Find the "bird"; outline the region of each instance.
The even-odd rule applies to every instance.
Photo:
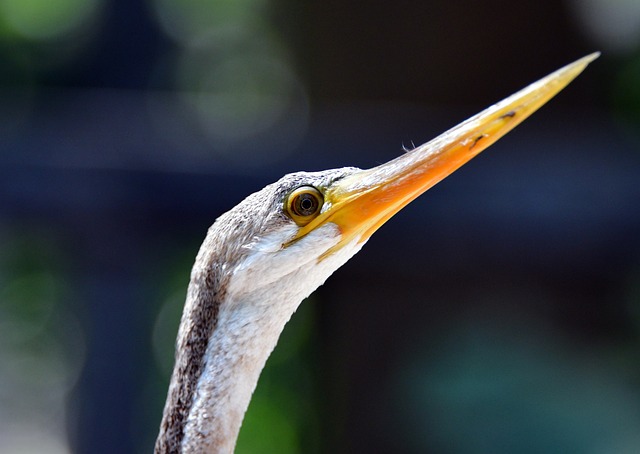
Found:
[[[596,52],[569,64],[486,109],[430,141],[378,166],[365,170],[349,167],[314,172],[294,172],[250,195],[229,211],[217,218],[208,230],[193,265],[175,346],[175,361],[154,452],[159,453],[233,453],[242,421],[261,372],[285,325],[303,300],[348,260],[358,252],[377,229],[410,202],[460,167],[512,129],[563,89],[598,56]]]

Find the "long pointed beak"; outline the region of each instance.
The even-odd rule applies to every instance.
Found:
[[[327,255],[356,237],[361,242],[367,240],[379,227],[411,201],[449,175],[500,138],[524,120],[570,83],[587,65],[598,57],[600,53],[592,53],[560,69],[474,116],[427,143],[382,165],[355,173],[338,181],[325,190],[325,209],[315,220],[300,229],[297,238],[305,235],[310,231],[327,222],[336,223],[342,234],[342,240]]]

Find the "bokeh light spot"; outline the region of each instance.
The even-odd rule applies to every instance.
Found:
[[[250,23],[259,22],[264,0],[198,0],[194,1],[178,0],[155,0],[154,5],[158,19],[165,32],[175,40],[184,44],[197,40],[201,40],[216,34],[216,30],[231,28],[246,28]]]
[[[226,60],[213,62],[197,75],[196,91],[186,91],[186,101],[196,109],[203,130],[214,146],[224,149],[230,148],[248,139],[267,134],[286,118],[292,108],[301,103],[306,104],[304,94],[294,75],[283,65],[276,60],[252,55],[244,56],[240,55]]]
[[[640,3],[636,0],[574,0],[568,4],[574,9],[576,18],[589,36],[604,50],[615,52],[627,52],[637,48],[640,44]]]
[[[97,10],[98,0],[0,0],[0,14],[9,27],[24,38],[36,40],[45,40],[63,37],[73,32],[83,25],[92,15]]]

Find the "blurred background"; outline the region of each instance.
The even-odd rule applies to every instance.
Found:
[[[304,303],[288,325],[263,374],[240,435],[237,453],[327,453],[331,452],[456,453],[544,452],[625,453],[640,452],[640,4],[637,0],[495,1],[300,2],[285,0],[0,0],[0,453],[151,453],[166,395],[176,333],[192,262],[210,223],[248,194],[292,171],[348,166],[371,167],[427,140],[553,70],[597,49],[604,53],[573,84],[518,129],[400,213],[374,236],[365,248]]]

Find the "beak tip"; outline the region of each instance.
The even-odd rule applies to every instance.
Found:
[[[572,79],[581,73],[589,64],[595,60],[600,57],[601,53],[598,51],[596,51],[579,59],[572,63],[559,70],[558,73],[570,73]]]
[[[596,51],[588,55],[583,58],[586,62],[587,64],[593,61],[601,56],[601,52],[600,51]]]

